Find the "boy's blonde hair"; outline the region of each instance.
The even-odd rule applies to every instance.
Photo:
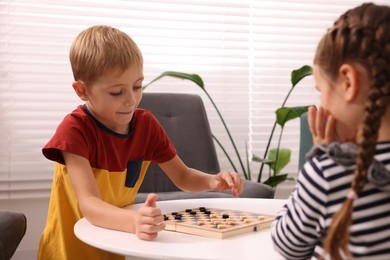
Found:
[[[108,26],[100,25],[98,26],[93,26],[81,32],[73,42],[70,51],[70,61],[75,81],[76,80],[81,80],[86,84],[92,83],[108,69],[118,69],[122,72],[127,69],[133,66],[143,66],[143,60],[141,51],[133,40],[125,33],[115,28]]]

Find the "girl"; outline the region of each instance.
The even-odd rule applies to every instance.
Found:
[[[390,6],[377,6],[371,3],[362,5],[348,11],[340,17],[321,39],[315,56],[313,73],[321,99],[321,110],[317,113],[314,109],[309,110],[309,119],[314,140],[339,140],[328,145],[315,145],[308,155],[308,160],[300,171],[297,185],[272,227],[272,237],[276,250],[286,258],[324,258],[338,259],[355,258],[390,259],[390,75]]]

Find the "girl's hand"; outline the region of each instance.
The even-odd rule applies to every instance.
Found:
[[[243,189],[244,182],[239,173],[223,170],[216,175],[212,182],[211,186],[212,190],[221,191],[227,190],[231,190],[234,196],[237,196],[242,193]]]
[[[165,223],[163,223],[164,218],[163,217],[160,209],[156,207],[156,203],[155,202],[158,198],[156,194],[150,193],[147,198],[144,205],[138,210],[138,216],[136,222],[136,233],[137,237],[143,240],[152,240],[156,238],[159,232],[165,228]]]
[[[335,119],[329,114],[327,115],[326,111],[321,107],[317,110],[315,106],[313,106],[308,108],[308,120],[309,128],[313,137],[313,144],[329,144],[336,141],[335,123]]]

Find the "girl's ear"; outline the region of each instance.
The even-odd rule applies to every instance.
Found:
[[[359,72],[356,67],[353,66],[349,64],[344,64],[340,66],[339,73],[339,79],[341,82],[345,99],[348,101],[354,101],[358,95],[359,92],[361,87],[360,84],[361,84],[359,76]]]
[[[86,88],[85,84],[81,81],[77,80],[72,83],[72,86],[77,95],[79,96],[81,100],[86,101],[88,100],[87,94],[86,92]]]

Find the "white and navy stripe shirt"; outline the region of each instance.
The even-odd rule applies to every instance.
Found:
[[[305,163],[299,174],[297,185],[272,225],[271,232],[275,249],[287,259],[316,259],[323,255],[322,242],[326,232],[331,222],[332,215],[340,208],[351,187],[355,165],[348,168],[337,164],[326,153],[315,157]],[[386,260],[390,259],[390,191],[384,191],[379,189],[371,183],[367,183],[359,195],[358,199],[354,201],[353,220],[350,230],[350,238],[349,249],[355,259],[375,259]],[[390,171],[390,142],[382,142],[377,145],[375,159],[379,161]]]

